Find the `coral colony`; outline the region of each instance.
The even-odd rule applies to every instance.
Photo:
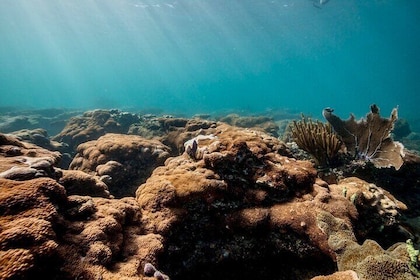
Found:
[[[391,115],[388,119],[380,117],[379,112],[379,108],[375,105],[371,105],[371,112],[367,114],[366,118],[356,121],[353,114],[345,121],[333,114],[333,109],[327,107],[323,111],[323,115],[328,122],[327,124],[302,117],[302,120],[293,122],[291,128],[293,139],[299,147],[309,153],[314,158],[316,166],[323,167],[334,166],[337,162],[337,157],[340,153],[351,155],[350,159],[360,160],[373,163],[378,168],[393,167],[397,170],[402,167],[404,154],[404,146],[399,142],[392,140],[391,133],[394,127],[394,124],[398,117],[396,108],[392,110]]]
[[[397,108],[393,109],[388,119],[380,117],[379,113],[379,109],[375,104],[371,106],[371,111],[367,114],[366,118],[356,121],[353,113],[348,120],[344,121],[337,117],[330,108],[323,109],[323,115],[327,121],[331,124],[335,131],[340,137],[344,143],[348,152],[356,158],[372,162],[377,167],[393,167],[398,170],[403,165],[404,149],[402,144],[392,140],[391,135],[395,123],[398,118],[397,112]]]

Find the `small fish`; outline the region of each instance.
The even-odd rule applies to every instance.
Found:
[[[313,6],[320,9],[323,8],[321,7],[330,1],[328,0],[314,0],[313,2]]]

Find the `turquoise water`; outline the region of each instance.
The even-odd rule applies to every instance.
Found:
[[[377,103],[383,114],[388,116],[392,108],[398,105],[401,116],[420,121],[418,110],[420,102],[420,0],[331,0],[321,6],[310,0],[166,0],[162,1],[130,0],[0,0],[0,106],[12,106],[38,108],[157,108],[169,112],[189,114],[225,111],[262,112],[286,108],[319,117],[323,108],[329,106],[335,108],[337,114],[346,118],[351,111],[360,117],[368,112],[371,103]]]

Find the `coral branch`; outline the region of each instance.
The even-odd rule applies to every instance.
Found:
[[[302,149],[309,153],[314,159],[317,166],[322,167],[330,166],[341,147],[341,142],[332,130],[331,125],[309,119],[302,116],[301,121],[294,121],[291,127],[292,136],[297,145]]]

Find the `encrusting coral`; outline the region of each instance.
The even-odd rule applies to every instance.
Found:
[[[351,113],[349,120],[343,121],[337,116],[333,114],[333,110],[329,108],[323,109],[323,115],[327,121],[331,124],[334,129],[346,146],[348,152],[356,158],[372,162],[377,168],[388,167],[393,167],[397,170],[403,165],[404,149],[402,144],[392,140],[391,135],[395,123],[398,118],[397,108],[393,109],[389,118],[382,118],[379,113],[379,109],[374,103],[371,107],[371,112],[369,112],[365,118],[355,122],[355,117]]]
[[[331,125],[323,123],[319,121],[313,121],[303,116],[300,121],[293,121],[291,127],[291,131],[293,139],[299,147],[309,153],[315,159],[315,164],[319,167],[324,167],[331,166],[336,158],[338,153],[341,148],[342,144],[340,140],[332,130]]]
[[[340,180],[338,184],[330,184],[329,187],[332,193],[341,194],[355,205],[359,213],[359,217],[356,230],[359,238],[366,238],[366,236],[378,235],[382,237],[382,242],[388,242],[386,235],[387,231],[399,226],[402,214],[407,210],[407,206],[402,202],[397,199],[389,192],[371,183],[369,183],[356,177],[347,177],[347,178]],[[405,236],[408,238],[411,236]]]
[[[331,248],[336,254],[338,270],[343,271],[352,270],[356,272],[360,280],[380,280],[384,279],[405,280],[411,280],[418,279],[416,275],[410,270],[410,258],[405,243],[396,243],[387,250],[385,250],[373,240],[367,239],[361,246],[357,243],[352,231],[351,226],[341,219],[335,217],[330,213],[324,211],[319,213],[317,217],[317,223],[320,229],[328,235],[328,243]]]

